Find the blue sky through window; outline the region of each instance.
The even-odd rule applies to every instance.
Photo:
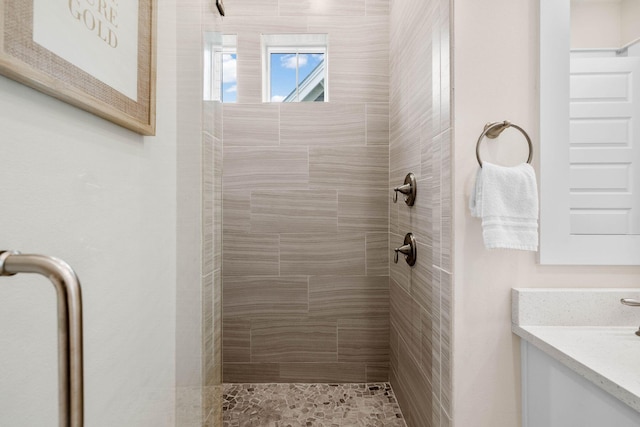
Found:
[[[281,102],[292,92],[296,89],[296,85],[302,82],[316,67],[324,58],[324,54],[292,53],[271,53],[271,73],[270,80],[271,90],[271,102]],[[298,82],[296,82],[296,67],[298,70]]]
[[[223,103],[232,103],[237,101],[237,55],[233,53],[226,54],[222,53],[222,86],[221,95]]]

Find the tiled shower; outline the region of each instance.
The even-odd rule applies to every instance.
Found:
[[[398,0],[353,0],[345,2],[254,1],[237,0],[227,3],[227,16],[222,23],[222,33],[237,35],[237,103],[223,104],[220,139],[223,145],[223,381],[229,383],[358,383],[391,381],[409,427],[451,425],[451,241],[451,119],[449,49],[450,1]],[[261,34],[305,34],[328,34],[330,103],[262,103]],[[392,188],[398,186],[410,171],[417,176],[418,195],[414,207],[391,201]],[[417,237],[418,258],[415,267],[393,262],[393,248],[400,246],[407,231]]]

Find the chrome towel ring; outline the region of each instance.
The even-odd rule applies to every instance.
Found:
[[[492,139],[497,138],[506,128],[512,127],[520,131],[526,139],[529,149],[529,153],[527,163],[531,164],[533,156],[533,146],[530,138],[526,131],[519,126],[506,120],[501,122],[488,123],[485,127],[477,142],[476,149],[476,158],[481,168],[483,164],[479,154],[480,145],[485,136]]]

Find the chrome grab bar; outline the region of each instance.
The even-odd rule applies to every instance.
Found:
[[[45,276],[53,283],[57,293],[59,372],[59,427],[83,427],[83,362],[82,303],[80,282],[72,268],[65,262],[59,259],[42,255],[24,254],[13,251],[0,251],[0,276],[10,276],[20,273],[35,273]]]

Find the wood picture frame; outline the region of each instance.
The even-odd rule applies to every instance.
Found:
[[[0,74],[143,135],[155,135],[156,119],[156,0],[100,0],[96,1],[82,0],[57,1],[45,0],[0,0]]]

